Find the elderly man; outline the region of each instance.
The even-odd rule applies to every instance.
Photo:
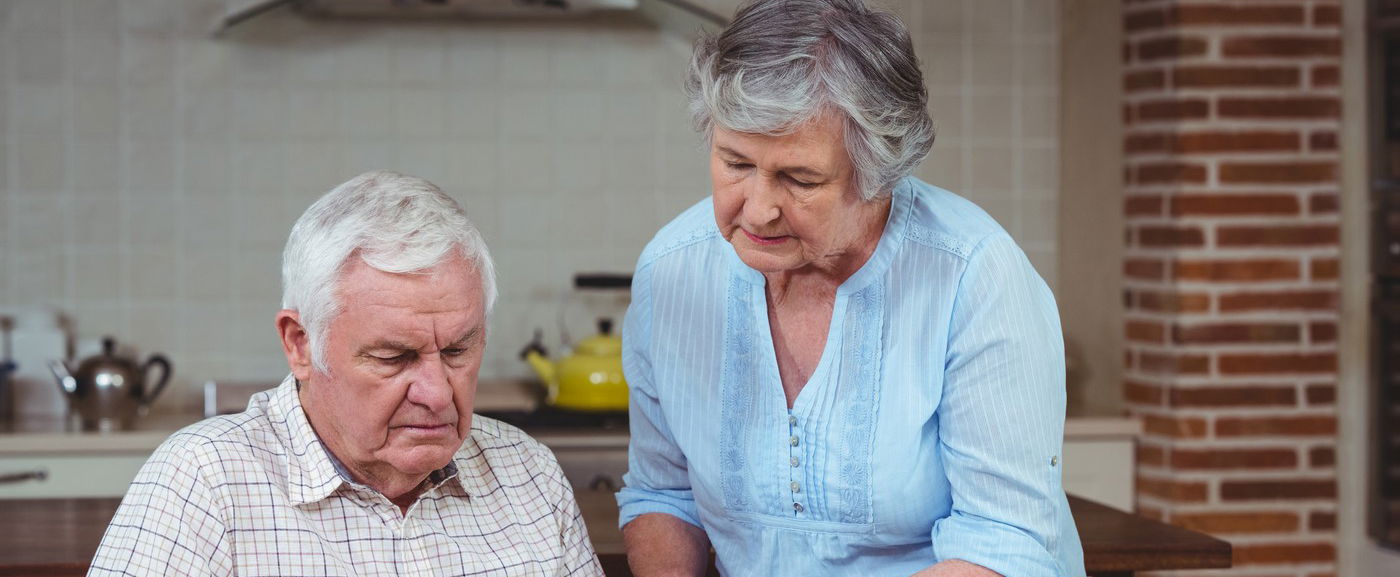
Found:
[[[550,451],[517,429],[471,413],[486,336],[486,322],[496,295],[493,265],[481,236],[452,199],[425,180],[384,172],[361,174],[320,198],[295,223],[283,257],[284,304],[275,321],[292,373],[275,389],[254,395],[245,413],[209,419],[176,433],[155,452],[133,483],[107,531],[89,575],[602,575],[572,491]]]

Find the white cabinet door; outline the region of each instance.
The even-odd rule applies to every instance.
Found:
[[[1131,437],[1097,439],[1066,439],[1063,450],[1062,480],[1066,492],[1130,512],[1134,511],[1134,441]]]
[[[41,455],[11,456],[0,458],[0,479],[21,475],[26,478],[0,483],[0,499],[60,498],[73,497],[122,497],[149,455],[145,453],[119,453],[110,455]],[[25,473],[40,473],[44,478],[35,478]]]

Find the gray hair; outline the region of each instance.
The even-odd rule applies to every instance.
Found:
[[[328,372],[324,357],[328,326],[341,309],[336,293],[343,268],[353,255],[377,270],[392,273],[415,273],[428,271],[451,256],[452,251],[473,263],[481,279],[486,313],[490,314],[497,296],[494,265],[481,234],[467,218],[460,206],[439,188],[426,180],[386,171],[364,172],[330,191],[310,206],[294,224],[283,255],[283,309],[297,310],[306,329],[314,368],[324,373]]]
[[[861,0],[756,0],[741,7],[730,25],[718,36],[703,34],[695,46],[685,87],[695,128],[709,140],[716,125],[739,132],[779,135],[789,133],[829,108],[841,113],[845,119],[845,146],[855,169],[860,194],[866,201],[887,194],[926,157],[934,141],[934,127],[927,111],[927,93],[907,29],[894,15],[868,8]]]

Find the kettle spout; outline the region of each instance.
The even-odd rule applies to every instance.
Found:
[[[49,367],[59,386],[63,391],[69,394],[75,393],[77,389],[77,383],[64,362],[60,360],[49,360]]]
[[[530,350],[525,353],[525,360],[538,376],[545,385],[553,389],[555,378],[555,364],[539,352],[534,350]]]

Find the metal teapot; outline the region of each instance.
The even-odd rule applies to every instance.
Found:
[[[144,364],[115,355],[115,341],[108,337],[103,339],[103,353],[83,360],[75,371],[71,371],[63,361],[51,360],[49,366],[69,402],[70,413],[79,416],[83,430],[110,430],[131,428],[136,418],[144,414],[149,406],[167,385],[171,372],[171,365],[163,355],[152,354]],[[145,379],[152,367],[160,368],[160,376],[148,390]]]

